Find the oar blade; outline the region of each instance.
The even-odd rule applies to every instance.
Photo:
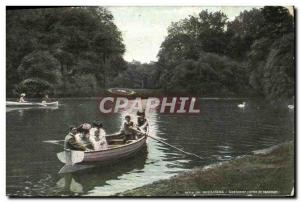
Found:
[[[82,162],[84,158],[84,152],[82,151],[67,150],[69,151],[65,151],[58,153],[57,154],[58,159],[63,163],[65,163],[67,165],[74,165],[74,164]]]
[[[61,153],[57,153],[57,156],[58,158],[61,162],[66,164],[67,160],[66,162],[66,157],[65,152],[59,152]]]

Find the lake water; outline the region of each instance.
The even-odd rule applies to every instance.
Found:
[[[250,154],[252,150],[262,149],[285,141],[294,140],[294,111],[287,108],[276,109],[255,101],[248,100],[245,109],[238,109],[237,104],[245,100],[231,99],[200,99],[200,115],[176,115],[152,113],[148,118],[150,125],[150,134],[187,151],[192,152],[205,159],[201,160],[186,156],[162,144],[150,139],[147,140],[147,146],[135,157],[112,166],[97,167],[70,174],[58,174],[59,169],[63,166],[56,157],[56,153],[63,151],[61,146],[42,142],[46,140],[63,140],[69,125],[99,120],[103,122],[108,133],[118,132],[124,114],[103,115],[97,111],[97,99],[61,99],[59,108],[29,108],[21,109],[7,108],[6,112],[7,184],[7,195],[16,196],[59,196],[63,195],[70,196],[80,195],[87,196],[106,196],[132,189],[158,180],[167,178],[180,172],[196,167],[229,160],[241,155]]]

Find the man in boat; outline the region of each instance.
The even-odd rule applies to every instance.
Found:
[[[138,130],[139,130],[143,133],[147,133],[148,131],[149,126],[148,121],[145,117],[145,112],[142,112],[138,111],[137,114],[137,124]]]
[[[90,135],[89,139],[92,145],[94,150],[97,151],[107,149],[107,148],[106,133],[103,127],[103,125],[102,123],[98,121],[94,121],[92,125],[94,126],[90,129]]]
[[[48,95],[46,93],[42,100],[42,103],[46,103],[51,101]]]
[[[71,126],[69,132],[65,138],[64,147],[66,149],[74,150],[85,151],[86,149],[86,147],[77,141],[76,140],[75,136],[77,132],[77,130],[75,126]]]
[[[21,93],[19,100],[20,103],[22,103],[26,102],[24,98],[26,95],[25,93]]]
[[[134,128],[134,124],[131,120],[131,117],[128,115],[126,115],[125,118],[125,120],[122,126],[121,133],[121,134],[125,134],[126,141],[127,140],[133,140],[137,139],[136,134],[136,132],[132,129]]]

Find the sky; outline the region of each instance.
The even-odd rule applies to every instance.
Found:
[[[157,61],[157,56],[160,46],[167,34],[167,29],[171,24],[171,22],[175,22],[185,18],[191,15],[196,15],[203,10],[207,10],[211,12],[217,11],[221,11],[226,14],[230,21],[239,15],[241,11],[250,10],[255,7],[231,7],[227,6],[211,7],[188,6],[188,7],[141,7],[107,7],[112,13],[114,17],[114,22],[122,33],[124,43],[126,47],[126,51],[124,55],[124,59],[129,62],[133,60],[139,61],[144,63],[148,63],[151,61]]]

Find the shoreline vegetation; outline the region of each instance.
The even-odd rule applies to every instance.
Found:
[[[165,91],[161,89],[150,89],[122,88],[118,89],[128,89],[136,92],[132,95],[118,95],[110,92],[106,89],[99,90],[97,94],[92,94],[89,96],[84,95],[80,96],[58,96],[60,95],[52,96],[50,94],[50,99],[54,101],[60,100],[77,99],[75,100],[86,99],[98,99],[102,97],[113,97],[117,96],[126,97],[129,99],[134,99],[138,97],[144,99],[151,97],[180,97],[178,96],[185,97],[196,97],[202,100],[251,100],[260,103],[265,102],[264,98],[260,96],[245,96],[231,95],[223,96],[212,94],[207,95],[205,94],[203,95],[194,93],[194,94],[189,93],[180,91]],[[274,107],[274,105],[277,109],[280,105],[280,108],[286,108],[286,105],[294,103],[292,99],[285,99],[275,103],[267,103]],[[28,95],[25,100],[35,102],[41,100],[43,96],[37,97]],[[6,98],[7,101],[16,101],[20,98],[12,96]]]
[[[184,172],[172,177],[169,179],[157,181],[147,185],[120,193],[116,196],[157,196],[185,196],[240,196],[244,197],[257,196],[269,197],[276,196],[294,196],[293,188],[294,186],[294,142],[290,141],[262,150],[253,151],[252,155],[246,155],[238,157],[234,160],[202,167],[195,168],[190,171]]]

